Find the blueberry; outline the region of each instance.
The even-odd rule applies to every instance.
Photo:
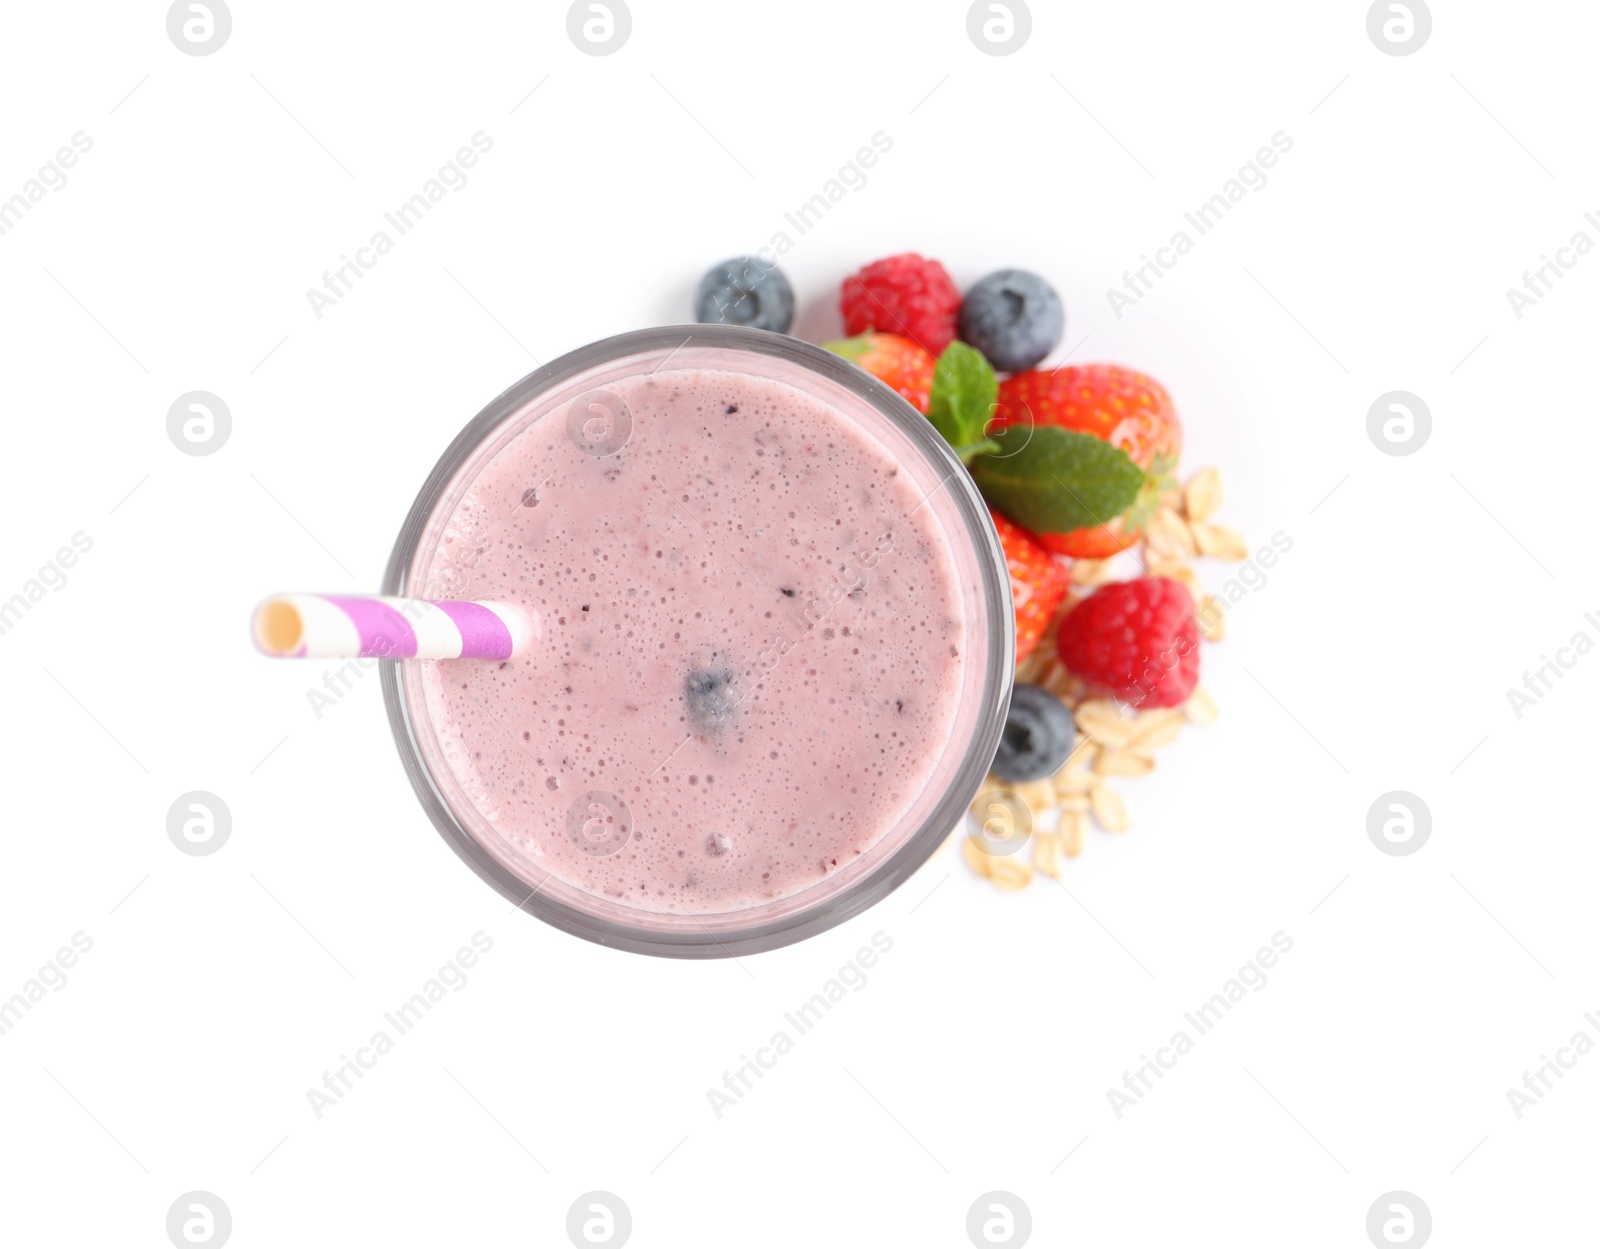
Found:
[[[685,698],[691,716],[702,729],[711,730],[720,726],[731,716],[735,703],[732,672],[725,668],[693,669],[685,678]]]
[[[1041,277],[1023,270],[1005,269],[984,277],[967,292],[960,312],[959,338],[978,349],[999,372],[1012,372],[1028,369],[1043,360],[1061,341],[1065,324],[1064,310],[1056,291]]]
[[[715,265],[702,277],[694,301],[695,318],[698,323],[720,323],[751,327],[786,334],[793,320],[795,303],[792,287],[780,269],[753,256],[739,256]]]
[[[1003,781],[1030,782],[1053,776],[1066,761],[1072,750],[1076,732],[1073,713],[1059,698],[1039,686],[1019,683],[1013,690],[1008,717],[991,770],[995,777]]]

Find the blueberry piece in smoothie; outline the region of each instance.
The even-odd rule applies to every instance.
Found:
[[[732,713],[735,701],[733,693],[733,673],[725,668],[707,668],[694,670],[687,674],[685,681],[685,697],[691,717],[702,729],[713,730],[726,723]]]

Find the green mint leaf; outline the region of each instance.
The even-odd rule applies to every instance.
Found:
[[[985,435],[986,428],[994,413],[998,387],[994,371],[979,351],[956,340],[950,344],[937,360],[931,391],[929,419],[965,462],[993,447]]]
[[[971,473],[987,502],[1013,522],[1035,532],[1061,533],[1102,524],[1122,514],[1134,503],[1146,475],[1122,449],[1092,436],[1052,426],[1034,428],[1011,428],[991,435],[998,452],[978,455],[970,464]]]

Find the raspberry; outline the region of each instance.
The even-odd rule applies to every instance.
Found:
[[[1104,585],[1069,611],[1058,629],[1058,651],[1064,665],[1098,693],[1108,694],[1139,708],[1180,706],[1195,689],[1199,674],[1199,635],[1193,600],[1183,584],[1160,576]]]
[[[874,262],[845,280],[841,289],[840,307],[846,335],[854,336],[872,328],[910,338],[937,357],[956,336],[961,296],[942,264],[913,253],[904,253]]]

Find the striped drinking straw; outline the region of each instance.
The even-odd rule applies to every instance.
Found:
[[[508,660],[520,655],[542,635],[538,612],[505,602],[471,601],[430,601],[414,599],[283,593],[264,600],[255,611],[251,629],[258,651],[275,658],[395,658]]]

